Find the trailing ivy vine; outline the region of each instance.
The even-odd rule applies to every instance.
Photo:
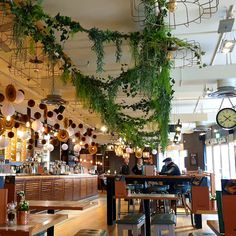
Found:
[[[146,144],[159,143],[164,150],[168,142],[168,130],[169,118],[171,107],[171,101],[173,97],[173,85],[174,81],[170,78],[170,72],[171,64],[168,58],[168,48],[173,45],[178,48],[187,48],[194,52],[196,57],[200,65],[201,59],[201,53],[198,47],[192,45],[172,36],[165,24],[164,20],[167,14],[168,8],[166,0],[141,0],[145,11],[145,26],[142,32],[134,32],[127,34],[109,30],[101,30],[97,28],[86,29],[81,26],[79,22],[74,21],[69,17],[58,14],[54,17],[49,16],[43,9],[38,1],[27,0],[16,3],[12,1],[5,3],[10,5],[11,11],[15,16],[13,31],[14,39],[20,53],[24,44],[24,40],[29,36],[36,42],[40,42],[43,46],[44,52],[48,55],[50,59],[55,61],[59,60],[63,62],[63,72],[61,78],[65,83],[70,81],[74,84],[78,98],[82,101],[84,105],[91,108],[95,111],[100,113],[103,120],[109,127],[112,131],[116,131],[132,144],[142,146]],[[69,57],[63,51],[62,45],[73,35],[81,32],[86,33],[93,44],[91,48],[96,54],[97,58],[97,72],[102,72],[104,67],[104,45],[108,43],[113,43],[116,48],[115,58],[118,63],[122,55],[122,45],[124,41],[128,41],[130,45],[131,51],[135,66],[122,73],[117,77],[100,78],[93,76],[89,76],[82,74]],[[140,94],[146,98],[133,104],[117,103],[116,99],[118,91],[123,91],[129,97],[135,97]],[[144,125],[150,122],[157,122],[159,127],[151,136],[142,131]],[[140,118],[136,118],[126,115],[124,111],[128,109],[144,111],[144,116]],[[159,14],[157,14],[154,6],[158,3]],[[56,35],[59,35],[60,42],[58,42]]]

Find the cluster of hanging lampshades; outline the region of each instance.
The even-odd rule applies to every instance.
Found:
[[[5,94],[0,93],[0,103],[2,104],[1,111],[3,117],[0,120],[0,136],[7,130],[7,137],[11,139],[15,135],[11,128],[20,128],[20,124],[24,124],[26,127],[31,128],[30,137],[27,134],[25,137],[21,136],[20,138],[28,138],[28,144],[27,148],[30,150],[33,149],[34,141],[40,138],[40,134],[43,138],[47,135],[50,135],[50,142],[49,144],[45,138],[40,139],[43,146],[50,152],[54,150],[54,146],[60,145],[60,141],[62,143],[61,148],[63,150],[67,150],[68,146],[67,142],[70,138],[75,140],[74,151],[78,153],[82,148],[87,148],[90,154],[94,154],[97,152],[97,148],[98,144],[93,141],[97,138],[95,134],[93,134],[93,129],[89,128],[86,129],[82,124],[76,124],[72,120],[65,117],[56,109],[52,111],[48,109],[47,104],[40,103],[38,106],[39,111],[36,111],[33,115],[31,114],[32,108],[37,109],[36,102],[32,99],[28,100],[27,113],[23,114],[18,113],[15,115],[16,111],[14,105],[15,104],[19,104],[23,102],[25,98],[23,90],[16,90],[13,84],[9,84],[5,90]],[[1,136],[0,141],[0,147],[6,147],[8,143],[7,139]],[[43,119],[43,122],[40,120]]]

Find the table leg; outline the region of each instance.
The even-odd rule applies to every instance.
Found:
[[[151,236],[151,229],[150,214],[150,201],[149,199],[145,199],[144,202],[145,219],[146,225],[146,236]]]
[[[47,230],[47,236],[54,236],[54,226],[53,226],[49,228]],[[55,212],[55,210],[49,210],[51,209],[47,210],[47,213],[50,214],[54,214]]]
[[[113,224],[116,219],[116,200],[114,196],[115,190],[115,183],[114,179],[108,178],[107,181],[107,224],[109,225],[113,225]]]
[[[194,214],[194,218],[195,226],[196,229],[201,229],[202,227],[202,215],[200,214]]]

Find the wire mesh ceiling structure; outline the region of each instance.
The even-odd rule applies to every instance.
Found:
[[[181,48],[172,47],[168,48],[168,56],[172,63],[172,68],[178,68],[189,67],[197,65],[199,66],[201,65],[201,61],[199,61],[199,56],[201,53],[201,48],[199,43],[193,40],[185,40],[186,43],[193,45],[193,48],[194,46],[195,50],[198,50],[198,53],[195,52],[189,48]]]
[[[175,28],[179,26],[183,25],[187,27],[192,23],[201,23],[202,19],[208,19],[212,17],[212,15],[216,13],[218,9],[219,0],[169,0],[166,5],[167,9],[167,21],[170,28]],[[158,4],[158,0],[156,0],[154,4],[146,3],[141,0],[131,0],[131,15],[134,21],[139,23],[142,26],[144,26],[147,20],[144,13],[146,7],[151,10],[155,11],[157,15],[159,11]]]

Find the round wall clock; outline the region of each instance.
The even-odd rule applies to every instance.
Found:
[[[226,108],[222,109],[217,113],[216,120],[219,126],[221,126],[223,128],[227,129],[231,129],[235,127],[236,125],[236,111],[234,109],[230,108]]]

